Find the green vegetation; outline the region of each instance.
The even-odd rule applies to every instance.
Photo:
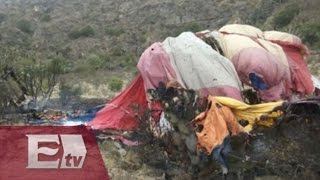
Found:
[[[0,23],[1,23],[7,19],[7,15],[2,13],[0,13]]]
[[[62,81],[59,86],[59,91],[60,101],[63,106],[65,106],[72,103],[73,102],[78,102],[80,101],[82,92],[80,87],[78,86],[72,86],[68,85],[64,82]]]
[[[250,16],[248,17],[249,23],[250,24],[254,25],[258,27],[262,26],[268,18],[269,17],[271,16],[273,12],[276,7],[277,6],[275,2],[271,0],[263,0],[265,1],[261,1],[261,2],[254,10]]]
[[[112,78],[108,85],[110,90],[116,92],[121,90],[123,85],[123,81],[120,79],[116,78]]]
[[[16,65],[17,69],[16,73],[24,87],[26,88],[26,92],[32,97],[35,104],[39,103],[40,108],[49,100],[53,91],[54,87],[58,82],[60,75],[64,73],[64,60],[58,57],[54,59],[48,60],[44,62],[38,59],[36,59],[32,56],[27,57],[22,57],[20,60],[19,65]]]
[[[202,26],[196,22],[189,22],[191,23],[187,23],[176,25],[172,25],[167,28],[170,29],[170,32],[164,36],[170,36],[175,37],[179,35],[180,33],[188,31],[195,32],[197,32],[203,30]]]
[[[34,31],[32,26],[31,22],[25,19],[22,19],[18,21],[17,24],[17,28],[21,30],[23,32],[29,34],[33,34]]]
[[[130,15],[122,15],[110,9],[110,2],[104,1],[86,2],[82,3],[57,0],[60,3],[44,4],[35,3],[40,9],[36,12],[32,10],[33,5],[30,1],[24,3],[32,9],[27,10],[17,5],[21,2],[7,4],[8,8],[3,8],[0,14],[1,35],[0,58],[0,75],[3,75],[5,67],[13,67],[23,84],[29,84],[28,91],[39,91],[35,95],[41,99],[49,87],[48,79],[52,78],[51,74],[57,74],[56,80],[58,84],[62,73],[66,80],[75,81],[80,80],[74,77],[85,77],[81,80],[97,83],[104,83],[105,79],[97,81],[98,77],[93,72],[98,71],[98,74],[110,74],[121,79],[119,75],[124,72],[132,74],[137,71],[136,64],[139,56],[152,42],[162,41],[169,36],[177,36],[182,32],[189,31],[196,32],[207,28],[212,30],[220,27],[227,23],[247,23],[266,30],[276,29],[298,35],[312,50],[312,56],[318,55],[320,47],[320,26],[319,19],[316,15],[320,0],[301,1],[277,0],[263,0],[254,2],[244,1],[226,1],[206,2],[209,7],[204,7],[204,1],[195,2],[184,1],[179,4],[173,1],[164,3],[160,2],[155,6],[140,1],[141,8],[130,10]],[[10,104],[10,97],[17,97],[22,93],[16,82],[10,79],[1,82],[2,91],[0,93],[4,101],[0,100],[3,105]],[[68,84],[61,87],[66,94],[74,98],[72,94],[78,95],[78,90],[73,89],[68,92],[69,88],[74,88]],[[156,7],[163,10],[164,14],[153,11],[150,7]],[[91,12],[82,11],[84,3],[86,3]],[[118,6],[124,2],[114,1],[113,5]],[[314,64],[318,63],[318,57],[312,59]],[[310,68],[317,70],[315,65]],[[165,12],[171,13],[169,17]],[[180,21],[185,23],[174,23]]]
[[[98,56],[94,54],[93,54],[89,56],[87,61],[88,61],[90,69],[93,70],[97,70],[102,68],[103,66],[104,68],[104,64],[103,59],[102,59]]]
[[[41,22],[47,22],[51,21],[51,16],[48,14],[44,14],[40,19]]]
[[[119,28],[113,27],[107,27],[105,31],[107,35],[114,36],[120,36],[120,35],[125,33],[124,29],[120,28],[119,26]]]
[[[72,39],[77,39],[81,37],[91,37],[95,35],[95,32],[93,28],[89,25],[87,26],[86,26],[80,29],[72,31],[73,32],[70,32],[68,36]]]
[[[294,18],[299,12],[299,6],[298,8],[297,4],[290,4],[285,7],[280,11],[276,14],[275,15],[273,19],[273,23],[275,28],[281,28],[288,25]]]
[[[300,29],[302,36],[303,41],[309,44],[309,45],[318,49],[320,49],[320,24],[310,23],[311,24],[306,24],[300,27]]]
[[[136,65],[135,57],[133,55],[127,54],[125,57],[125,61],[128,66],[131,67],[135,67]]]
[[[116,56],[123,56],[121,55],[125,54],[125,52],[122,48],[118,47],[114,47],[113,49],[112,47],[111,54],[111,55]]]
[[[109,56],[105,55],[102,55],[90,54],[88,57],[81,60],[82,62],[83,63],[79,63],[75,64],[74,70],[73,71],[78,73],[85,72],[95,71],[100,69],[104,69],[107,68],[108,70],[108,64],[110,61]]]
[[[65,72],[65,60],[61,57],[57,56],[50,59],[45,59],[45,60],[38,58],[35,54],[13,48],[1,48],[0,51],[0,72],[2,77],[6,77],[1,79],[2,87],[7,87],[2,90],[5,91],[7,90],[5,98],[0,98],[0,104],[5,104],[10,102],[12,106],[17,105],[18,99],[24,95],[27,95],[31,97],[35,108],[41,109],[46,103],[50,98],[54,88],[57,83],[58,83],[60,75]]]
[[[125,68],[129,70],[132,70],[136,65],[135,56],[129,53],[127,53],[120,48],[116,48],[110,53],[91,54],[84,58],[79,60],[74,66],[72,71],[78,73],[94,71],[103,69],[108,70],[122,69]]]

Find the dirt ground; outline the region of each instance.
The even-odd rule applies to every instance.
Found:
[[[146,143],[135,147],[129,147],[121,144],[120,142],[111,140],[98,141],[104,161],[109,172],[111,179],[174,179],[178,180],[193,179],[241,179],[245,180],[250,179],[262,180],[271,179],[301,179],[316,180],[320,178],[320,150],[320,141],[319,137],[320,133],[320,123],[317,115],[309,117],[299,117],[284,123],[279,127],[271,128],[257,128],[251,135],[250,140],[246,146],[235,147],[228,156],[229,174],[225,177],[222,176],[218,165],[211,160],[207,160],[201,167],[193,167],[188,160],[182,162],[168,155],[169,151],[160,140],[150,140]],[[132,135],[133,139],[140,139],[143,143],[143,136]],[[179,152],[183,154],[187,152]]]
[[[288,117],[281,121],[280,125],[270,128],[257,127],[251,134],[249,139],[246,143],[233,141],[232,150],[227,157],[229,173],[226,177],[222,176],[219,165],[208,157],[204,155],[200,156],[199,165],[192,165],[193,160],[189,158],[188,151],[178,146],[174,142],[178,141],[175,137],[180,135],[175,133],[164,139],[158,139],[153,137],[149,134],[141,131],[135,132],[125,132],[95,131],[96,136],[115,134],[120,134],[130,140],[139,141],[140,144],[136,146],[129,146],[122,144],[119,140],[106,139],[102,140],[98,138],[97,139],[105,165],[108,170],[110,178],[115,180],[138,179],[162,180],[171,179],[179,180],[198,179],[226,179],[245,180],[249,179],[258,180],[302,179],[315,180],[320,179],[320,127],[319,112],[303,113],[298,116]],[[19,114],[11,116],[11,120],[1,120],[0,125],[30,125],[31,120],[22,119]],[[43,125],[56,125],[50,121],[43,123]]]

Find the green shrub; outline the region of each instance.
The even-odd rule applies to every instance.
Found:
[[[62,57],[61,56],[57,56],[52,58],[47,66],[47,71],[52,73],[55,74],[62,74],[66,72],[67,66],[66,60]]]
[[[95,32],[93,28],[89,25],[81,29],[80,30],[81,35],[87,37],[96,35],[95,34]]]
[[[254,10],[250,16],[248,18],[249,21],[248,24],[252,24],[257,26],[261,26],[273,12],[276,6],[275,4],[276,4],[275,2],[268,0],[263,0]]]
[[[101,68],[105,68],[109,70],[113,70],[115,68],[114,61],[110,60],[112,59],[110,55],[106,53],[101,53],[103,54],[99,54],[99,57],[101,61]]]
[[[108,28],[107,27],[105,31],[108,35],[113,36],[119,36],[124,33],[125,33],[124,29],[120,28],[117,28],[113,27],[115,28],[109,27]]]
[[[175,36],[173,37],[177,36],[183,32],[189,31],[193,32],[197,32],[203,30],[201,25],[196,22],[191,22],[189,23],[181,24],[181,25],[173,27],[169,27],[170,29],[174,29],[169,33],[169,36]]]
[[[31,22],[25,19],[21,19],[23,20],[19,20],[17,23],[17,28],[21,30],[21,31],[26,33],[29,34],[33,34],[34,30],[33,32],[33,28]]]
[[[94,54],[93,54],[91,55],[90,55],[87,61],[90,67],[90,69],[95,70],[97,70],[103,67],[104,66],[102,58],[101,60],[100,57]]]
[[[33,54],[27,54],[19,58],[19,62],[15,62],[14,67],[15,72],[21,86],[21,90],[24,89],[25,93],[32,97],[35,106],[34,108],[42,109],[51,96],[55,86],[58,82],[60,75],[64,73],[63,67],[63,59],[58,59],[58,58],[50,60],[37,59]]]
[[[88,72],[96,70],[103,69],[113,70],[115,67],[117,63],[113,58],[111,62],[111,58],[109,54],[97,54],[99,55],[94,54],[90,54],[89,56],[85,58],[80,60],[80,63],[78,63],[74,64],[73,71],[74,72]]]
[[[316,48],[320,48],[320,24],[306,24],[302,26],[301,25],[300,29],[302,36],[303,41],[307,43],[311,46],[316,46]]]
[[[145,23],[149,24],[153,24],[157,23],[158,20],[159,22],[159,16],[157,15],[148,15],[147,17],[146,15],[145,22]]]
[[[2,13],[0,13],[0,23],[1,23],[7,19],[7,15]]]
[[[109,86],[108,84],[110,90],[115,92],[121,90],[123,85],[123,81],[117,78],[112,78],[109,84]]]
[[[42,22],[47,22],[51,21],[51,16],[48,14],[46,14],[42,16],[40,20]]]
[[[111,51],[111,55],[114,56],[121,56],[125,54],[125,52],[122,48],[118,47],[114,47]]]
[[[186,31],[197,32],[202,30],[202,28],[199,24],[195,22],[192,22],[187,24],[183,27]]]
[[[128,54],[125,58],[126,64],[129,66],[135,66],[136,64],[136,63],[135,59],[133,55]]]
[[[72,39],[77,39],[81,37],[90,37],[95,35],[95,32],[93,28],[89,25],[85,27],[77,30],[74,30],[67,35]]]
[[[73,102],[78,102],[80,101],[82,92],[80,87],[78,86],[72,86],[68,85],[63,82],[61,82],[59,88],[60,103],[64,106],[69,104]]]
[[[273,23],[275,27],[276,28],[280,28],[285,26],[289,24],[299,12],[299,8],[296,4],[293,4],[289,5],[282,10],[280,11],[276,14],[275,15],[273,19]]]
[[[79,73],[81,73],[91,71],[91,70],[88,64],[86,63],[79,63],[77,64],[73,67],[72,72]]]

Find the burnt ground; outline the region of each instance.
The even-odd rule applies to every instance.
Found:
[[[229,168],[229,174],[225,177],[222,176],[219,165],[208,157],[202,156],[198,165],[192,165],[188,151],[182,147],[177,147],[174,135],[166,140],[154,139],[145,134],[130,133],[125,135],[129,138],[134,139],[138,139],[145,144],[134,147],[130,147],[123,145],[116,141],[107,140],[99,141],[100,148],[112,179],[237,179],[296,179],[302,179],[315,180],[320,179],[320,127],[319,114],[302,114],[298,116],[287,118],[282,121],[281,125],[270,128],[257,127],[252,133],[247,142],[234,140],[232,150],[227,157]]]
[[[153,137],[149,132],[141,130],[136,132],[124,132],[96,131],[97,136],[103,134],[120,134],[132,140],[137,140],[141,143],[137,146],[127,146],[116,140],[109,139],[105,140],[97,139],[103,158],[111,179],[160,179],[158,180],[167,179],[229,179],[242,180],[253,179],[257,180],[274,179],[302,179],[315,180],[320,179],[320,122],[319,118],[320,112],[309,107],[305,108],[304,106],[296,108],[296,115],[288,116],[279,121],[278,125],[270,128],[258,127],[251,133],[250,138],[245,141],[237,140],[236,136],[232,142],[232,149],[227,158],[229,169],[229,173],[226,177],[222,176],[219,165],[213,160],[205,155],[200,155],[198,160],[192,159],[188,150],[183,140],[181,140],[183,130],[180,126],[167,136],[161,139]],[[16,120],[4,120],[0,121],[0,125],[29,125],[30,120],[22,120],[20,115],[16,114],[12,118]],[[46,124],[52,124],[49,120]]]

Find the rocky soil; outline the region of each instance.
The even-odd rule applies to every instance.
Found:
[[[247,142],[234,138],[232,142],[232,149],[227,158],[229,169],[229,174],[225,177],[223,177],[219,166],[215,161],[204,155],[200,155],[198,160],[190,159],[190,153],[185,142],[180,139],[184,136],[182,128],[176,130],[163,138],[154,138],[149,132],[141,130],[136,132],[95,131],[97,137],[103,135],[118,134],[122,135],[128,139],[139,142],[138,146],[127,146],[117,140],[96,138],[107,169],[111,178],[117,180],[138,179],[179,179],[183,180],[192,179],[253,179],[257,180],[274,179],[302,179],[315,180],[320,178],[320,150],[320,123],[319,119],[320,111],[316,109],[312,111],[304,109],[302,106],[295,110],[297,115],[285,117],[277,126],[270,128],[257,127],[251,134]],[[19,120],[20,115],[16,115],[11,117],[17,120],[1,120],[0,125],[30,125],[32,120]],[[46,121],[45,125],[49,124],[54,125],[53,121]]]
[[[259,180],[266,179],[313,179],[315,180],[320,178],[320,161],[320,142],[319,138],[320,132],[320,122],[317,116],[305,116],[291,119],[289,122],[284,122],[280,127],[268,128],[259,128],[252,132],[250,141],[244,147],[243,145],[235,146],[228,157],[228,161],[230,173],[225,178],[228,179],[255,179]],[[143,142],[142,144],[134,147],[130,147],[122,144],[116,140],[99,140],[100,149],[111,179],[179,179],[183,180],[188,179],[224,179],[221,174],[219,166],[213,161],[207,158],[203,158],[202,166],[196,167],[191,165],[190,160],[181,161],[178,156],[188,157],[187,151],[180,151],[177,149],[170,149],[162,140],[156,139],[151,140],[150,137],[145,137],[135,133],[131,134],[129,132],[128,137]],[[176,157],[169,155],[176,153],[173,151],[179,151]]]

